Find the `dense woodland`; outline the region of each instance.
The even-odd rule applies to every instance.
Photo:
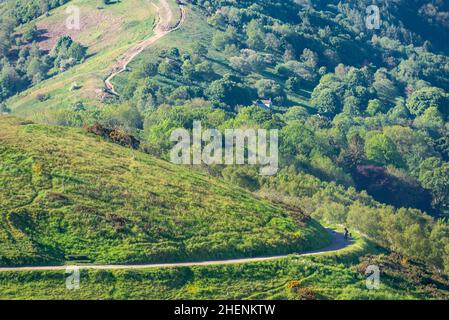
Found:
[[[296,206],[306,213],[332,223],[342,223],[358,230],[386,248],[429,263],[449,273],[449,77],[449,3],[444,1],[415,0],[377,1],[381,14],[382,24],[379,30],[368,30],[365,25],[366,9],[373,1],[326,1],[220,0],[189,2],[193,10],[205,17],[211,34],[211,46],[199,41],[187,48],[181,45],[159,51],[154,60],[144,59],[129,72],[119,98],[111,96],[101,112],[80,102],[68,110],[54,112],[53,124],[79,127],[99,122],[107,128],[121,128],[139,139],[141,150],[166,159],[172,146],[169,137],[172,130],[179,127],[191,128],[193,120],[202,120],[203,127],[221,129],[250,127],[280,130],[281,170],[276,177],[262,178],[254,167],[214,167],[201,169],[276,201]],[[66,1],[34,0],[3,4],[0,28],[0,97],[2,112],[9,112],[7,98],[86,59],[87,49],[66,36],[62,38],[48,56],[43,54],[34,43],[39,35],[32,25],[23,30],[20,26]],[[274,107],[268,110],[253,105],[253,100],[272,99]],[[227,62],[221,67],[211,58],[216,51],[226,55]]]

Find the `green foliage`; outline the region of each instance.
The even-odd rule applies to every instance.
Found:
[[[215,105],[221,106],[224,104],[228,106],[235,107],[239,105],[247,105],[251,104],[251,98],[253,95],[249,88],[245,87],[240,81],[240,80],[230,75],[225,75],[222,79],[212,82],[208,88],[206,89],[205,94],[211,101]]]
[[[26,29],[22,36],[22,41],[25,43],[29,43],[36,39],[36,38],[38,35],[38,31],[36,26],[34,24]]]
[[[73,41],[69,36],[63,36],[59,38],[51,54],[54,59],[54,65],[60,69],[61,71],[65,71],[69,67],[81,62],[84,60],[87,54],[87,49],[78,43]]]
[[[262,186],[263,194],[270,198],[274,198],[291,206],[295,205],[303,212],[317,219],[323,220],[329,223],[346,225],[348,228],[357,230],[379,245],[410,258],[432,264],[442,270],[447,270],[447,245],[449,238],[447,231],[447,221],[437,221],[428,215],[418,210],[402,208],[398,209],[375,202],[365,193],[358,193],[352,188],[346,189],[333,183],[324,183],[312,176],[300,173],[290,169],[283,169],[277,176],[266,181]],[[427,181],[436,181],[427,176],[422,176]],[[440,181],[441,185],[448,182]],[[433,253],[430,258],[429,253]]]
[[[322,90],[319,94],[314,96],[312,102],[311,101],[312,104],[317,110],[320,114],[326,114],[333,115],[337,114],[340,110],[341,107],[336,94],[330,89],[326,88],[327,89]]]
[[[433,201],[436,206],[441,210],[447,210],[449,195],[448,185],[449,181],[449,163],[443,163],[440,159],[432,157],[425,160],[421,163],[419,178],[424,187],[432,191],[433,195]]]
[[[449,95],[441,89],[432,87],[427,87],[414,92],[407,101],[407,105],[409,109],[411,114],[418,116],[422,114],[431,107],[435,107],[441,112],[446,115],[449,115]]]
[[[259,189],[260,185],[258,179],[258,173],[257,169],[253,168],[241,167],[240,168],[226,167],[222,172],[224,179],[235,185],[242,187],[251,191],[255,191]]]
[[[399,152],[397,150],[396,146],[390,138],[383,133],[371,132],[366,138],[365,147],[365,151],[367,159],[375,162],[382,165],[395,164],[399,166],[402,162]]]
[[[46,55],[38,46],[34,45],[29,48],[22,48],[19,52],[19,57],[17,61],[11,62],[6,58],[0,61],[1,72],[0,75],[0,102],[17,93],[26,89],[30,85],[34,85],[48,78],[50,69],[56,67],[61,72],[76,64],[83,62],[87,54],[88,49],[73,41],[69,36],[63,36],[57,42],[50,55]],[[37,32],[36,27],[34,26],[25,32],[24,37],[29,38],[26,42],[30,41],[36,36]]]

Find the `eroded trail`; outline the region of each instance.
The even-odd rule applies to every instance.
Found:
[[[332,236],[332,244],[326,247],[315,251],[306,252],[299,254],[295,254],[275,256],[254,258],[248,258],[224,260],[218,260],[198,262],[171,263],[157,264],[141,264],[119,265],[79,265],[79,269],[97,269],[106,270],[129,269],[165,268],[174,267],[210,266],[215,265],[227,265],[247,263],[269,261],[281,259],[293,256],[307,256],[316,255],[328,252],[335,252],[344,249],[353,243],[345,239],[344,240],[344,235],[328,228],[327,232]],[[24,267],[10,267],[0,268],[0,272],[10,271],[62,271],[67,269],[67,264],[62,266],[46,266]]]
[[[159,6],[153,3],[152,3],[157,10],[158,16],[158,21],[153,31],[153,35],[149,38],[128,49],[114,64],[111,69],[110,75],[106,78],[105,83],[106,89],[111,93],[118,96],[119,95],[116,91],[112,81],[115,77],[126,70],[128,65],[144,50],[168,34],[180,28],[185,19],[185,9],[180,5],[181,16],[180,20],[176,22],[173,22],[174,14],[167,0],[159,0]]]

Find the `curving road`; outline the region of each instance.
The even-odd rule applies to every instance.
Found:
[[[180,28],[185,19],[185,12],[183,6],[180,7],[181,13],[181,19],[171,28],[171,24],[174,14],[167,0],[159,0],[160,6],[153,4],[157,10],[158,16],[158,22],[154,30],[154,34],[149,38],[128,49],[115,63],[112,67],[110,75],[105,79],[105,85],[108,91],[113,94],[119,96],[115,89],[114,85],[112,84],[112,80],[119,74],[126,71],[127,67],[142,51],[170,33]]]
[[[174,263],[152,264],[108,265],[79,265],[79,269],[97,269],[106,270],[129,269],[165,268],[174,267],[210,266],[213,265],[221,265],[240,264],[276,260],[286,258],[292,256],[307,256],[316,255],[329,252],[333,252],[341,250],[352,244],[352,242],[344,239],[344,235],[328,228],[327,231],[332,237],[332,243],[327,247],[314,251],[307,252],[299,254],[295,254],[275,256],[254,258],[248,258],[224,260],[220,260],[197,262]],[[69,265],[65,265],[61,266],[41,266],[19,267],[10,267],[0,268],[0,272],[13,271],[61,271],[66,270]]]

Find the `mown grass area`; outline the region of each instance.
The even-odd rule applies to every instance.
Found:
[[[100,107],[104,104],[100,100],[99,94],[104,87],[103,81],[107,77],[114,60],[118,58],[130,47],[152,35],[156,16],[155,7],[147,0],[125,0],[109,5],[104,5],[102,0],[91,1],[87,0],[74,0],[52,11],[50,17],[42,17],[32,22],[49,26],[62,25],[57,31],[64,31],[64,22],[69,16],[65,11],[68,6],[75,6],[80,9],[81,30],[73,34],[67,31],[77,41],[88,47],[89,58],[85,62],[40,83],[12,98],[7,101],[7,105],[11,108],[14,113],[40,122],[47,122],[46,115],[50,110],[71,108],[77,102],[82,102],[88,105]],[[75,83],[81,87],[77,90],[71,91],[71,86]],[[46,101],[39,101],[38,96],[47,96]]]
[[[203,260],[293,253],[326,246],[330,240],[323,227],[313,220],[305,221],[266,201],[255,198],[251,193],[185,167],[168,163],[145,154],[107,142],[82,130],[29,124],[13,117],[0,117],[0,265],[63,264],[68,256],[82,257],[95,263],[129,263]]]
[[[276,261],[220,266],[170,268],[160,269],[126,270],[81,270],[80,287],[77,291],[66,289],[66,274],[62,272],[0,272],[0,298],[5,299],[187,299],[363,299],[420,299],[447,298],[447,292],[422,284],[430,279],[423,277],[423,270],[414,268],[410,265],[405,264],[392,268],[387,263],[392,259],[364,239],[358,238],[355,244],[337,253],[328,253],[315,256],[298,257],[294,256]],[[376,290],[367,290],[365,272],[367,262],[380,264],[380,288]],[[374,257],[378,261],[369,262],[370,257]]]

